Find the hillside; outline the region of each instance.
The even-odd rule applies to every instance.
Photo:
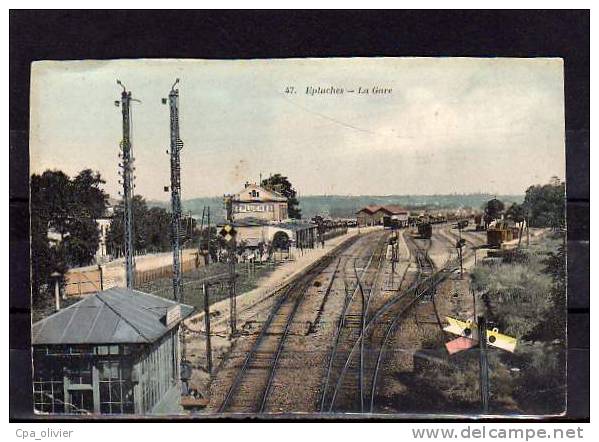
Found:
[[[450,195],[400,195],[378,196],[350,196],[330,195],[302,196],[299,199],[302,212],[302,218],[307,219],[317,215],[345,218],[354,217],[356,212],[361,208],[370,204],[380,205],[397,204],[413,210],[424,209],[457,209],[463,207],[481,208],[489,200],[495,196],[490,194],[454,194]],[[203,207],[210,206],[212,222],[222,222],[224,218],[224,209],[222,197],[210,197],[208,198],[196,198],[183,201],[183,209],[185,214],[190,213],[197,218],[201,218]],[[514,202],[522,203],[524,195],[498,195],[497,197],[508,206]],[[148,201],[148,205],[169,208],[170,202]]]

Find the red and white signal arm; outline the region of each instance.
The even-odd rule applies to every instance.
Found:
[[[445,317],[449,324],[443,330],[456,335],[478,341],[479,337],[477,324],[472,321],[463,321],[449,317]],[[507,335],[499,333],[498,328],[494,328],[491,330],[487,330],[487,341],[488,345],[502,349],[510,352],[514,352],[517,345],[517,339]]]

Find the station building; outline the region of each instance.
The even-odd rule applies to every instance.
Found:
[[[246,182],[242,190],[233,195],[232,204],[234,223],[237,234],[237,241],[242,243],[251,250],[263,245],[272,244],[287,244],[300,248],[313,248],[316,244],[318,233],[318,227],[315,223],[289,219],[287,198],[276,191],[260,186],[255,183]]]
[[[405,209],[398,205],[385,205],[379,209],[383,214],[383,220],[386,215],[392,220],[396,221],[399,227],[407,227],[408,223],[409,215],[410,215],[409,211]]]
[[[242,220],[247,218],[278,222],[288,219],[288,205],[286,197],[276,192],[257,185],[258,184],[246,182],[244,189],[234,194],[232,199],[233,213],[235,220]]]
[[[111,288],[86,297],[82,300],[34,324],[32,328],[34,408],[39,413],[92,414],[170,414],[180,412],[181,385],[180,380],[179,332],[181,321],[192,313],[193,307],[149,294],[124,288]]]
[[[371,226],[382,225],[386,216],[393,220],[397,221],[400,227],[404,227],[408,225],[409,211],[397,205],[370,205],[363,208],[356,213],[358,226]]]
[[[358,226],[371,226],[378,225],[382,224],[383,220],[383,212],[380,211],[381,206],[377,205],[369,205],[359,210],[356,214],[357,222]]]

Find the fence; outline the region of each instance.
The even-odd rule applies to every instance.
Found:
[[[164,278],[168,278],[173,276],[173,268],[172,264],[169,264],[159,267],[142,271],[136,270],[135,275],[135,286],[145,283]],[[204,265],[204,261],[203,257],[199,259],[197,255],[193,257],[182,261],[181,264],[181,272],[184,273],[195,270]]]
[[[347,226],[341,226],[337,227],[334,227],[324,233],[323,238],[325,240],[329,240],[335,237],[342,235],[347,234]]]
[[[80,296],[93,293],[116,286],[124,286],[125,282],[125,270],[124,265],[113,266],[91,267],[74,269],[67,272],[64,278],[64,296]],[[173,277],[172,262],[161,266],[143,270],[135,270],[135,286],[163,278],[169,278]],[[203,257],[198,257],[197,253],[192,253],[191,256],[187,254],[181,262],[182,273],[190,272],[204,266],[204,261]]]
[[[79,296],[87,294],[94,293],[103,289],[103,280],[102,269],[99,267],[94,269],[70,271],[65,274],[65,281],[64,296]]]

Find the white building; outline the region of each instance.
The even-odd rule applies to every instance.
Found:
[[[244,189],[234,195],[232,203],[233,207],[233,215],[235,220],[242,220],[248,218],[279,222],[288,219],[288,209],[287,198],[277,192],[264,188],[253,183],[246,182]]]

